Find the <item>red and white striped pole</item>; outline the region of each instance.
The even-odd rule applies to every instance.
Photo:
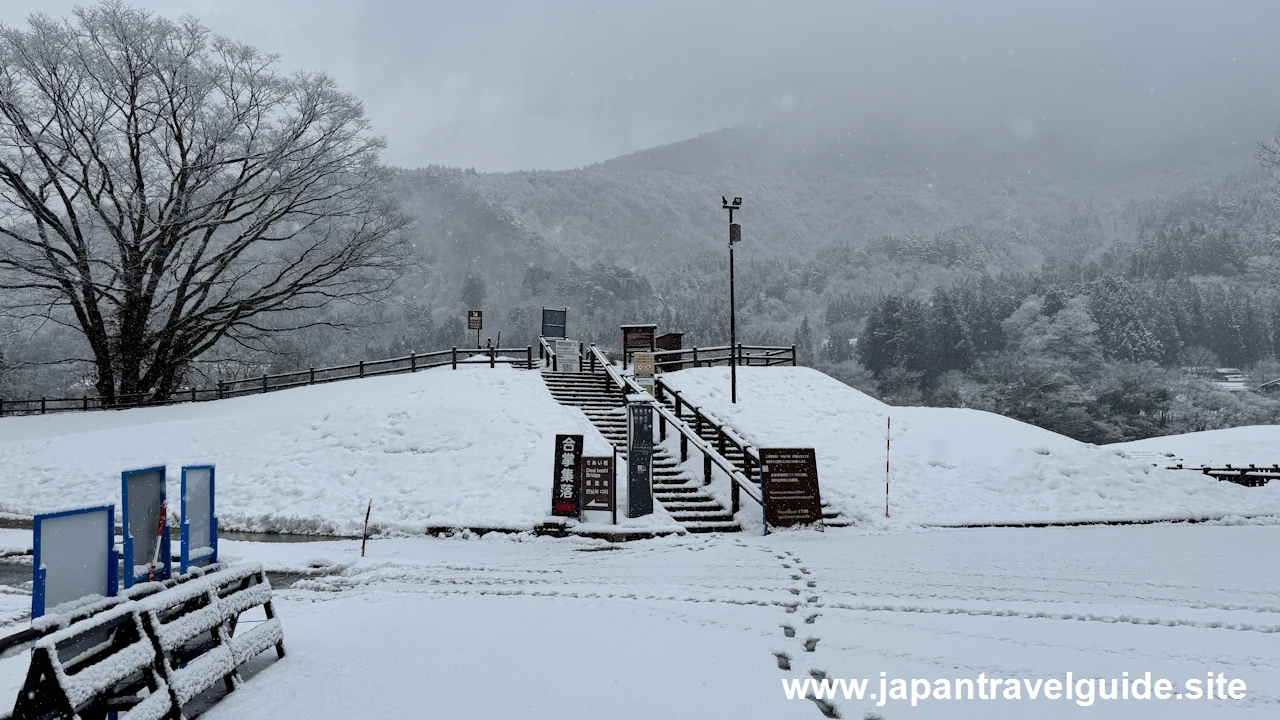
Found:
[[[889,460],[890,456],[890,440],[891,418],[887,417],[886,421],[886,494],[885,517],[889,518],[889,492],[890,464]]]

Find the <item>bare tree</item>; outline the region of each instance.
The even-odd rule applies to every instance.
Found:
[[[223,342],[260,350],[270,335],[316,323],[314,310],[337,300],[376,301],[386,295],[408,257],[404,218],[384,188],[387,170],[378,160],[386,142],[371,136],[361,103],[322,74],[278,72],[276,57],[211,33],[191,17],[172,22],[116,1],[76,9],[68,20],[33,14],[26,30],[0,25],[0,303],[12,314],[63,323],[83,333],[92,358],[97,392],[105,399],[138,392],[162,399],[181,385],[190,362]]]

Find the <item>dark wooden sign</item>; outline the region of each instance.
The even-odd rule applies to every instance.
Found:
[[[822,526],[822,510],[815,452],[812,448],[796,449],[760,449],[761,466],[766,526],[771,527],[789,527],[801,525]]]
[[[468,310],[467,317],[468,325],[467,330],[481,330],[483,327],[483,310]]]
[[[623,325],[622,327],[624,350],[647,350],[651,352],[655,349],[655,337],[656,325]]]
[[[557,309],[542,307],[542,336],[550,338],[567,338],[567,308]]]
[[[552,516],[572,517],[576,518],[580,517],[580,505],[582,493],[582,469],[583,435],[557,435],[555,443],[555,461],[553,481]]]
[[[613,456],[603,456],[599,457],[582,457],[583,475],[583,510],[615,512],[616,508],[614,460]]]
[[[647,403],[635,403],[628,406],[629,415],[628,434],[628,517],[633,518],[651,514],[653,510],[652,483],[653,429],[653,408]]]

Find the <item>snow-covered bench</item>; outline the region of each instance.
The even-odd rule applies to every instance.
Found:
[[[36,641],[30,669],[11,716],[16,720],[50,717],[101,717],[107,712],[128,710],[124,720],[145,720],[179,716],[183,705],[222,679],[229,693],[240,683],[238,667],[274,645],[278,659],[285,656],[282,627],[273,607],[271,585],[259,564],[229,567],[143,598],[124,602]],[[247,632],[235,633],[243,612],[262,606],[266,618]]]

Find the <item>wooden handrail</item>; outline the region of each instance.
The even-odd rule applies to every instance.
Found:
[[[763,502],[758,489],[733,463],[719,453],[687,424],[656,399],[651,396],[630,377],[620,375],[599,349],[593,343],[590,347],[592,353],[604,369],[608,377],[629,395],[644,395],[657,413],[678,432],[683,436],[683,441],[691,444],[730,478],[733,492],[733,513],[738,511],[738,493],[743,492],[758,504]]]
[[[655,384],[655,391],[658,401],[662,402],[662,395],[667,392],[675,399],[677,408],[677,415],[679,415],[681,404],[688,407],[695,413],[695,417],[700,417],[702,421],[717,429],[724,437],[730,443],[739,451],[759,465],[759,454],[756,448],[730,428],[689,401],[677,390],[668,385],[661,378],[657,378]]]
[[[357,378],[414,372],[424,369],[462,364],[501,364],[533,369],[532,345],[518,348],[455,348],[419,354],[415,352],[403,357],[363,361],[342,365],[219,381],[215,387],[176,390],[171,397],[163,400],[152,400],[142,393],[117,396],[110,404],[101,398],[85,396],[77,398],[0,399],[0,417],[7,415],[136,408],[213,400]],[[500,360],[499,355],[516,356]],[[476,355],[482,355],[482,359],[472,359]]]

